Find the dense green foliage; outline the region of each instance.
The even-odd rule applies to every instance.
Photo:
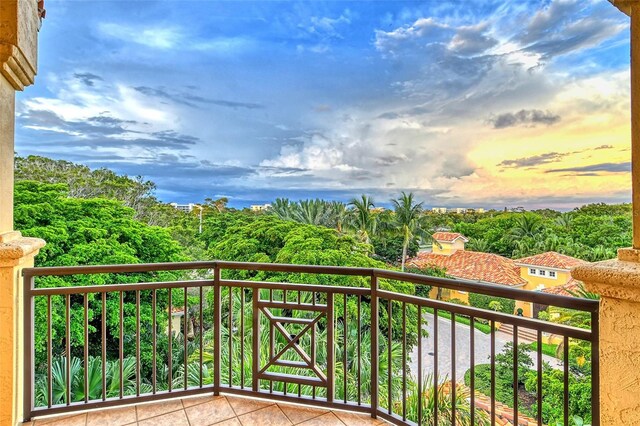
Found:
[[[469,305],[482,309],[491,310],[497,310],[497,311],[509,314],[513,314],[515,309],[515,300],[495,297],[490,296],[476,293],[469,293]]]
[[[377,209],[372,199],[365,194],[346,203],[311,200],[296,202],[278,198],[270,214],[229,210],[224,199],[207,199],[200,209],[187,215],[159,202],[153,195],[154,183],[120,176],[106,169],[93,170],[71,163],[38,157],[16,158],[15,227],[25,235],[43,238],[48,242],[36,260],[38,266],[171,262],[194,259],[384,268],[400,268],[407,257],[415,255],[420,242],[430,242],[430,229],[449,229],[469,236],[468,248],[516,258],[552,250],[588,260],[599,260],[615,256],[615,248],[630,245],[631,215],[630,205],[591,204],[567,213],[544,210],[529,212],[490,212],[483,214],[435,214],[424,211],[411,194],[403,194],[394,201],[394,210]],[[122,293],[123,324],[119,320],[119,293],[113,293],[105,299],[107,397],[119,393],[118,348],[122,342],[125,364],[124,393],[132,395],[135,376],[130,360],[136,349],[135,332],[138,318],[141,326],[142,391],[148,390],[150,370],[153,364],[152,335],[157,338],[156,364],[159,390],[172,385],[211,383],[212,364],[207,360],[202,377],[192,363],[185,367],[183,358],[211,354],[190,341],[185,342],[180,334],[176,336],[171,350],[173,362],[169,368],[168,323],[169,291],[157,291],[157,319],[153,328],[150,291],[140,291],[140,311],[136,310],[136,292]],[[64,349],[68,342],[71,348],[72,400],[84,398],[82,355],[85,344],[90,349],[90,398],[101,397],[101,383],[95,379],[101,368],[102,301],[98,293],[87,296],[88,342],[83,334],[84,296],[76,295],[69,298],[71,326],[67,340],[64,317],[67,300],[61,296],[52,296],[52,340],[54,363],[54,402],[64,402],[66,386]],[[346,371],[348,397],[355,395],[356,350],[361,349],[363,374],[368,376],[371,356],[379,357],[381,390],[386,393],[387,345],[382,338],[378,354],[370,354],[370,307],[366,296],[358,306],[357,298],[335,295],[336,337],[341,340],[346,332],[350,342],[347,348],[336,347],[337,397],[343,398],[342,373]],[[569,341],[570,366],[571,414],[589,420],[590,347],[586,343]],[[369,277],[226,270],[222,278],[360,287],[369,287]],[[37,287],[117,284],[199,277],[210,278],[205,270],[198,274],[174,273],[92,275],[37,279]],[[223,308],[223,338],[231,339],[235,348],[248,344],[252,332],[237,333],[240,310],[248,324],[251,320],[253,292],[223,289],[223,300],[233,299],[233,314]],[[182,289],[171,290],[175,308],[187,297],[195,340],[202,334],[205,345],[212,345],[213,293],[205,287],[202,324],[194,319],[199,313],[197,292],[184,293]],[[390,319],[388,302],[382,301],[379,307],[380,333],[387,337],[389,318],[391,322],[393,373],[402,370],[400,339],[404,339],[402,305],[394,303]],[[41,368],[46,357],[47,298],[36,299],[35,322],[36,365],[39,403],[47,396]],[[544,422],[554,423],[562,415],[562,379],[558,371],[545,365]],[[496,394],[499,400],[509,405],[513,399],[512,370],[513,348],[496,357]],[[590,328],[590,317],[567,309],[551,309],[541,318],[578,327]],[[519,347],[519,391],[535,395],[535,384],[527,349]],[[470,293],[469,304],[479,308],[513,313],[515,302]],[[431,287],[381,280],[381,288],[428,298]],[[413,377],[407,383],[410,406],[415,408],[420,397],[427,411],[434,401],[433,390],[419,393]],[[408,353],[417,342],[417,311],[410,303],[406,312]],[[223,353],[223,370],[232,369],[231,383],[239,384],[240,352]],[[466,396],[457,391],[458,424],[468,424]],[[488,366],[476,368],[478,389],[487,395]],[[408,272],[444,277],[447,272],[436,268],[407,268]],[[401,395],[401,375],[395,373],[392,385],[394,405]],[[437,399],[444,412],[451,401],[443,394]],[[359,308],[363,312],[361,330],[354,322]],[[326,339],[326,325],[320,325],[318,339]],[[318,294],[313,301],[327,304],[326,294]],[[245,369],[251,367],[250,351],[245,351]],[[318,352],[318,363],[326,362],[326,353]],[[535,404],[522,407],[524,413],[535,409]],[[349,362],[344,366],[341,360],[345,350]],[[278,315],[301,315],[283,310]],[[197,228],[202,214],[202,232]],[[314,295],[302,294],[309,302]],[[279,336],[278,346],[287,343]],[[476,327],[487,327],[476,320]],[[583,292],[577,297],[592,297]],[[363,343],[357,348],[358,335]],[[457,321],[469,321],[458,315]]]
[[[154,183],[139,176],[132,178],[123,175],[119,175],[112,171],[104,168],[92,170],[85,166],[62,160],[55,160],[39,156],[15,157],[15,181],[37,181],[42,183],[59,184],[65,185],[69,197],[76,198],[90,199],[101,198],[121,201],[125,206],[130,207],[135,211],[135,218],[151,225],[158,225],[167,226],[178,218],[182,214],[169,205],[160,203],[153,194],[156,187]]]
[[[22,181],[16,183],[15,196],[15,223],[25,236],[39,237],[46,240],[47,244],[36,258],[36,266],[73,266],[78,265],[171,262],[184,260],[181,247],[164,228],[149,226],[134,219],[134,209],[125,207],[118,201],[103,199],[81,199],[68,197],[64,185]],[[62,287],[84,285],[97,285],[178,279],[177,273],[160,272],[155,274],[79,275],[64,277],[43,277],[36,280],[36,287]],[[71,328],[70,332],[71,344],[79,350],[85,344],[83,331],[84,301],[83,296],[72,296],[70,300]],[[46,348],[46,324],[47,302],[45,298],[37,298],[35,304],[35,349],[37,362],[44,359]],[[112,355],[119,342],[119,323],[118,319],[119,301],[115,294],[106,298],[107,348]],[[55,295],[52,299],[52,338],[56,347],[61,346],[65,338],[65,297]],[[134,293],[128,292],[123,295],[124,335],[134,334],[136,313]],[[102,305],[99,295],[90,294],[89,299],[88,322],[93,330],[101,325]],[[150,292],[143,292],[140,316],[142,328],[150,331],[151,325]],[[167,307],[166,290],[158,293],[158,310]],[[143,355],[150,366],[150,341],[144,341]],[[86,343],[92,348],[98,348],[102,339],[96,335],[93,341]],[[129,339],[124,342],[126,353],[131,353],[134,343]],[[166,323],[160,318],[160,324]]]
[[[589,261],[597,261],[615,257],[617,248],[631,245],[631,204],[614,205],[590,204],[566,213],[550,211],[518,212],[492,212],[481,215],[433,215],[434,220],[445,223],[447,227],[470,238],[469,248],[515,258],[528,256],[548,251],[555,251]]]

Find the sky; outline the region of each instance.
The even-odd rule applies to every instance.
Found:
[[[568,209],[590,202],[621,202],[630,201],[629,18],[605,0],[546,0],[298,1],[122,1],[46,0],[47,15],[40,32],[39,69],[36,84],[17,96],[16,152],[20,155],[41,155],[114,170],[132,176],[141,175],[157,184],[156,196],[166,202],[201,202],[206,198],[229,197],[229,206],[242,207],[285,197],[293,199],[320,198],[344,201],[368,193],[379,206],[409,190],[427,207],[511,207]]]

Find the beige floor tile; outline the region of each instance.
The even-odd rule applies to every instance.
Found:
[[[327,413],[322,415],[298,424],[301,426],[344,426],[344,423],[337,418],[331,411]]]
[[[87,419],[86,426],[122,426],[137,422],[136,421],[136,407],[129,407],[110,409],[105,409],[89,412],[87,415]]]
[[[229,403],[233,409],[236,415],[240,416],[241,415],[264,408],[275,404],[275,402],[264,400],[243,398],[232,396],[226,396]]]
[[[290,420],[293,424],[297,424],[316,417],[320,416],[329,412],[329,410],[318,408],[286,404],[279,403],[278,405],[280,408]]]
[[[218,397],[215,397],[211,394],[203,396],[198,396],[186,398],[183,398],[182,401],[184,408],[188,408],[192,406],[201,404],[212,400]]]
[[[174,411],[157,417],[153,417],[137,423],[140,426],[189,426],[189,422],[183,409],[179,411]]]
[[[141,404],[137,406],[137,417],[138,421],[144,420],[149,418],[158,416],[167,413],[183,409],[182,401],[177,399],[147,404]]]
[[[240,422],[237,418],[232,418],[218,423],[213,424],[216,426],[242,426]]]
[[[34,426],[41,426],[45,425],[50,426],[85,426],[86,422],[87,414],[81,414],[79,415],[67,415],[39,420],[34,421]]]
[[[290,425],[292,424],[276,404],[268,407],[239,416],[238,418],[243,426],[279,426]]]
[[[384,421],[377,419],[373,419],[370,414],[355,413],[336,411],[332,412],[344,423],[350,426],[362,426],[377,425],[384,424]]]
[[[226,398],[222,396],[218,396],[207,402],[197,405],[185,409],[189,422],[191,426],[206,426],[228,419],[235,417],[235,414],[228,402]]]

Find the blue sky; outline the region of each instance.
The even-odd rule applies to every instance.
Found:
[[[366,192],[382,205],[402,190],[412,191],[429,206],[542,207],[570,208],[591,201],[619,202],[629,200],[629,19],[604,0],[502,1],[286,1],[79,1],[47,0],[47,15],[41,33],[38,83],[19,95],[16,151],[21,155],[38,154],[145,177],[158,183],[157,196],[166,202],[200,202],[206,197],[229,197],[231,206],[244,206],[280,197],[348,199]]]

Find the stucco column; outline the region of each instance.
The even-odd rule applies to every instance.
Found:
[[[0,235],[0,426],[14,426],[22,421],[23,369],[24,355],[23,342],[23,318],[24,306],[22,281],[19,276],[22,268],[33,266],[35,256],[45,243],[42,239],[22,237],[19,232],[7,232]]]
[[[19,232],[13,231],[13,177],[15,110],[15,92],[33,84],[37,66],[37,39],[40,22],[39,6],[37,0],[0,0],[0,426],[14,426],[22,420],[23,358],[23,315],[22,284],[20,278],[21,268],[33,266],[34,257],[45,242],[34,238],[24,238]]]
[[[640,425],[640,120],[640,0],[609,0],[619,9],[631,17],[631,126],[633,226],[633,248],[622,249],[618,250],[618,259],[577,267],[571,272],[574,278],[584,281],[587,289],[601,296],[599,315],[600,330],[600,418],[602,426],[615,425]]]

